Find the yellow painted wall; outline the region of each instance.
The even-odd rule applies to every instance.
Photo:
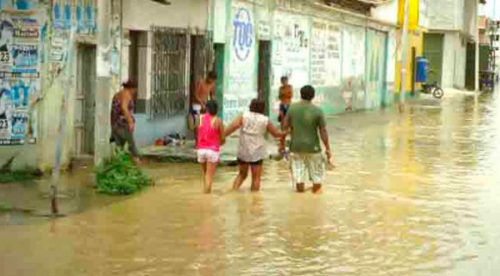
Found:
[[[410,2],[409,24],[409,30],[418,30],[419,28],[419,0],[409,0]],[[405,0],[399,0],[398,19],[398,24],[399,26],[403,26],[404,20],[404,8]]]
[[[420,9],[419,0],[410,0],[409,27],[409,40],[407,52],[408,62],[406,78],[407,78],[405,92],[411,92],[412,86],[413,64],[416,60],[412,60],[412,48],[415,47],[416,53],[416,57],[423,55],[423,33],[419,25],[419,11]],[[405,0],[399,0],[398,19],[398,24],[399,28],[397,34],[398,50],[396,64],[395,89],[399,93],[401,86],[401,70],[402,66],[401,62],[402,46],[403,44],[401,39],[404,20],[404,6]],[[415,90],[419,90],[421,85],[417,84],[415,86]]]
[[[415,60],[413,60],[411,55],[413,46],[415,47],[416,53],[416,57],[423,55],[423,31],[410,31],[408,35],[409,35],[409,41],[407,53],[408,61],[407,71],[406,78],[407,78],[405,92],[411,92],[412,84],[412,73],[413,75],[412,67],[412,63],[415,63]],[[396,62],[396,70],[395,85],[396,91],[400,92],[401,82],[401,71],[402,65],[400,59],[402,50],[401,46],[398,52],[398,58]],[[397,40],[398,38],[398,44],[401,45],[401,38],[402,32],[399,30]],[[418,90],[420,89],[420,85],[416,83],[415,89]]]

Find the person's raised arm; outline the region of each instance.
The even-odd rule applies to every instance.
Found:
[[[215,100],[216,100],[216,84],[215,81],[212,85],[212,86],[209,92],[210,96],[210,99]]]
[[[195,94],[195,101],[203,107],[201,108],[204,108],[204,104],[201,98],[202,90],[203,89],[202,86],[201,81],[198,81],[196,85]]]
[[[276,138],[280,138],[282,139],[286,136],[286,132],[281,131],[276,127],[273,125],[271,121],[269,121],[267,126],[267,130],[270,134]]]
[[[219,128],[221,140],[221,143],[222,145],[225,144],[226,140],[224,124],[222,120],[223,119],[218,118]]]
[[[233,121],[228,127],[225,131],[224,136],[227,137],[234,133],[234,132],[242,126],[243,121],[243,117],[241,115],[234,119]]]

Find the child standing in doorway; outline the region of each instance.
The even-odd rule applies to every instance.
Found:
[[[201,115],[200,122],[198,129],[197,146],[197,158],[202,167],[204,182],[204,193],[211,193],[213,183],[213,179],[219,162],[220,162],[220,153],[221,145],[225,143],[224,130],[224,126],[222,120],[217,116],[218,110],[218,106],[217,102],[213,100],[209,100],[206,104],[206,114]]]

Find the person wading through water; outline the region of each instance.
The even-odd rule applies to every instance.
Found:
[[[194,131],[195,141],[197,141],[198,127],[200,115],[206,111],[206,105],[209,100],[215,100],[215,92],[217,76],[216,72],[212,71],[207,74],[206,79],[199,80],[196,84],[195,92],[192,101],[190,123]]]
[[[133,135],[135,128],[135,119],[133,115],[134,109],[134,104],[137,94],[137,83],[130,80],[123,84],[123,88],[121,91],[114,95],[112,102],[111,115],[111,126],[112,132],[110,142],[114,142],[118,147],[123,148],[127,144],[129,150],[137,164],[140,163],[139,153],[135,143]]]
[[[291,104],[293,96],[293,87],[289,83],[289,78],[286,76],[282,76],[280,80],[282,84],[279,89],[279,100],[280,100],[278,120],[280,124],[282,131],[284,128],[284,122]],[[285,149],[286,139],[280,139],[280,143],[279,148],[281,149]],[[284,156],[284,151],[280,151],[281,155]]]
[[[218,106],[217,102],[213,100],[209,100],[206,104],[206,108],[207,112],[200,117],[199,129],[197,145],[197,159],[201,166],[203,174],[204,192],[207,193],[211,193],[213,184],[213,179],[218,165],[220,161],[220,154],[221,146],[225,143],[224,126],[222,119],[217,116],[218,112]]]
[[[266,146],[266,141],[265,136],[268,132],[276,138],[282,138],[286,135],[273,125],[268,117],[264,115],[265,109],[265,103],[263,100],[253,99],[250,104],[249,111],[236,118],[228,128],[225,133],[226,138],[238,129],[240,129],[239,144],[237,156],[239,164],[239,173],[233,184],[233,189],[238,190],[241,186],[247,177],[249,168],[251,169],[252,179],[251,191],[259,191],[261,186],[261,178],[263,171],[263,160],[268,157]]]
[[[313,183],[312,193],[317,193],[321,192],[322,182],[324,178],[325,164],[327,163],[331,164],[332,154],[330,149],[328,133],[326,129],[326,123],[325,118],[321,109],[313,104],[312,101],[315,95],[315,91],[312,86],[308,85],[301,88],[300,92],[302,101],[292,104],[284,123],[284,131],[290,129],[291,137],[290,152],[292,177],[295,184],[297,192],[305,192],[305,180],[311,180]],[[327,160],[325,160],[321,152],[320,137],[323,143]]]

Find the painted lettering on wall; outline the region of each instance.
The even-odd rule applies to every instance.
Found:
[[[254,28],[251,15],[248,9],[244,8],[240,8],[236,13],[233,23],[234,30],[233,39],[233,45],[236,56],[242,61],[246,60],[250,54],[254,39]]]
[[[244,111],[248,109],[248,105],[252,98],[257,97],[256,78],[256,34],[253,10],[247,5],[241,3],[235,2],[232,8],[232,14],[233,22],[230,32],[232,36],[229,44],[230,46],[229,71],[226,92],[224,96],[223,107],[224,112],[223,117],[225,121],[230,121]]]
[[[340,71],[341,67],[340,52],[341,35],[339,26],[325,21],[318,21],[314,20],[312,28],[311,57],[311,83],[316,86],[338,86],[340,83]]]
[[[273,89],[271,95],[271,101],[273,101],[273,111],[277,114],[279,105],[278,96],[278,89],[280,85],[280,78],[283,76],[288,76],[289,80],[295,91],[294,96],[296,97],[299,95],[298,90],[303,85],[309,84],[310,56],[310,25],[308,17],[284,13],[277,13],[274,22],[273,44],[272,51],[273,57],[272,61],[273,73]]]
[[[365,88],[365,32],[363,28],[345,26],[343,29],[343,39],[342,54],[343,58],[342,67],[342,82],[343,96],[347,106],[350,108],[364,108],[366,95]],[[358,49],[364,49],[361,51]]]

